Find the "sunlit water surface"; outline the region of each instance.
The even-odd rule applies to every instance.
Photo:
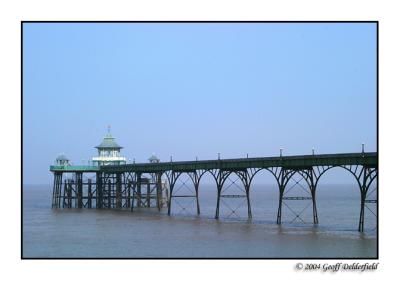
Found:
[[[214,257],[255,257],[275,258],[298,257],[377,257],[376,218],[370,211],[366,210],[365,234],[357,232],[360,203],[358,191],[353,187],[338,185],[325,186],[319,191],[317,200],[319,220],[319,226],[312,225],[312,207],[305,208],[299,219],[294,220],[295,214],[301,212],[307,205],[309,201],[291,201],[283,210],[283,223],[280,227],[276,223],[277,199],[278,193],[274,186],[256,186],[252,191],[251,196],[253,219],[250,223],[246,218],[247,207],[243,199],[224,199],[221,205],[221,220],[215,220],[216,190],[212,185],[202,186],[200,196],[201,216],[196,215],[195,203],[193,199],[186,198],[173,201],[172,216],[166,215],[166,209],[159,213],[156,209],[128,210],[66,209],[51,209],[52,186],[26,185],[24,189],[23,220],[23,257],[122,257],[133,258],[170,257],[195,257],[199,258]],[[235,213],[230,212],[236,209]]]

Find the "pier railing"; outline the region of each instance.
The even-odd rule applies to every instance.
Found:
[[[153,163],[143,163],[119,165],[110,165],[101,167],[101,171],[108,172],[126,172],[130,171],[151,172],[158,172],[171,170],[178,171],[182,171],[204,169],[236,169],[259,168],[279,167],[286,168],[297,168],[315,166],[320,166],[357,165],[364,165],[377,166],[377,153],[348,153],[344,154],[333,154],[311,155],[292,156],[272,157],[243,158],[231,159],[208,160],[192,161],[165,162]]]
[[[56,172],[54,171],[65,172],[96,172],[100,170],[100,168],[99,166],[79,165],[51,165],[50,167],[50,171]]]

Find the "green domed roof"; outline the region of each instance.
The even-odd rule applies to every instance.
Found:
[[[149,158],[147,159],[151,162],[159,162],[160,160],[155,154],[151,154],[153,155]]]
[[[101,144],[95,147],[96,148],[100,149],[101,148],[114,148],[121,149],[122,147],[115,142],[115,139],[109,132],[104,138]]]
[[[69,160],[64,154],[60,154],[56,159],[56,161],[69,161]]]

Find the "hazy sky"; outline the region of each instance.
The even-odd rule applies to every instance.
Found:
[[[164,161],[169,161],[170,155],[176,160],[214,159],[219,151],[223,159],[250,156],[274,156],[279,154],[279,148],[284,147],[284,155],[309,154],[313,146],[317,153],[360,152],[362,142],[366,143],[366,151],[376,151],[376,24],[189,24],[37,24],[24,24],[23,73],[23,115],[24,183],[52,183],[52,177],[48,167],[62,151],[76,164],[81,164],[97,153],[94,147],[100,143],[109,126],[118,143],[124,147],[123,155],[142,163],[154,152]]]

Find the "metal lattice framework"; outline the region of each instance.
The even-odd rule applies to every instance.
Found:
[[[196,201],[196,214],[200,214],[199,192],[201,179],[207,172],[214,179],[217,191],[217,199],[215,215],[216,220],[220,218],[221,203],[232,212],[228,216],[237,215],[236,211],[240,206],[232,208],[224,201],[231,198],[243,198],[247,206],[247,218],[252,219],[250,192],[253,179],[261,171],[265,170],[272,174],[277,184],[279,192],[277,218],[276,222],[281,225],[282,219],[283,206],[287,207],[295,216],[291,223],[297,220],[304,222],[301,216],[308,206],[312,206],[314,225],[319,223],[317,210],[316,193],[318,183],[323,175],[332,168],[339,167],[351,173],[357,181],[360,192],[361,204],[358,231],[364,231],[365,207],[371,211],[367,204],[377,203],[377,199],[369,199],[371,194],[377,187],[370,191],[371,184],[377,180],[378,158],[376,153],[351,153],[343,154],[309,155],[297,156],[208,160],[203,161],[166,162],[92,167],[94,166],[51,166],[50,170],[54,173],[52,208],[93,208],[128,208],[157,207],[159,211],[166,204],[168,208],[168,215],[171,215],[171,208],[173,199],[184,211],[187,207],[178,200],[189,198]],[[309,204],[299,212],[294,211],[288,203],[295,200],[309,200]],[[289,196],[289,191],[299,186],[308,196]],[[168,181],[168,187],[163,186],[162,181],[163,176]],[[65,175],[63,183],[63,175],[73,174],[69,179]]]

